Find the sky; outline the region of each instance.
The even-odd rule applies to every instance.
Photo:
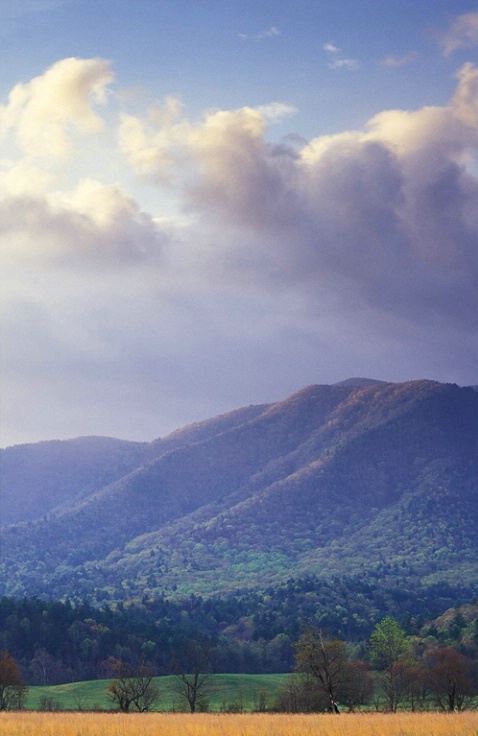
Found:
[[[277,401],[311,384],[330,384],[356,375],[397,382],[424,378],[463,385],[478,384],[478,3],[465,0],[42,0],[0,0],[1,446],[97,434],[144,441],[163,436],[177,428],[246,405]]]

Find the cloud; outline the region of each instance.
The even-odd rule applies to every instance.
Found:
[[[70,153],[72,146],[71,140],[72,130],[84,135],[95,135],[104,129],[104,123],[95,111],[93,105],[105,103],[107,94],[107,87],[113,80],[110,62],[99,59],[85,59],[69,58],[58,62],[49,68],[44,74],[33,79],[28,83],[19,83],[11,91],[8,103],[0,107],[0,139],[5,140],[9,133],[13,133],[14,141],[21,150],[30,157],[64,158]]]
[[[250,40],[257,41],[276,36],[280,35],[280,30],[275,26],[270,26],[270,27],[261,32],[257,34],[248,34],[242,33],[238,34],[239,38],[244,41]]]
[[[339,57],[342,51],[339,47],[332,43],[328,42],[322,46],[323,50],[328,54],[331,60],[327,66],[331,69],[348,69],[353,70],[359,68],[359,62],[355,59]]]
[[[5,195],[0,203],[0,240],[4,262],[15,264],[25,260],[40,267],[48,262],[69,267],[119,268],[145,262],[160,262],[164,245],[169,239],[167,232],[163,232],[148,214],[141,212],[136,202],[119,187],[105,185],[90,179],[83,179],[73,193],[54,193],[46,194],[39,188],[35,190],[18,188]]]
[[[341,49],[334,44],[329,42],[330,43],[325,43],[322,48],[327,52],[333,54],[337,54],[341,52]]]
[[[405,54],[400,56],[396,56],[390,55],[384,58],[381,63],[382,65],[390,67],[400,67],[414,62],[419,58],[419,54],[414,51]]]
[[[472,129],[478,128],[478,67],[470,63],[465,63],[456,75],[459,81],[457,89],[453,98],[453,104],[454,116],[464,123]]]
[[[468,154],[477,144],[477,68],[468,63],[459,71],[456,93],[448,106],[423,108],[414,112],[397,110],[385,111],[370,120],[365,130],[315,138],[299,150],[285,143],[271,144],[266,141],[267,121],[258,109],[249,108],[211,113],[198,122],[181,121],[166,134],[163,129],[148,140],[152,175],[169,156],[174,168],[187,165],[188,177],[182,180],[187,208],[223,229],[232,228],[242,233],[242,257],[232,245],[231,256],[235,269],[238,262],[250,263],[252,278],[273,279],[312,290],[332,278],[338,289],[347,288],[349,299],[409,321],[449,322],[465,330],[475,329],[478,306],[478,183],[465,164]],[[164,147],[154,146],[161,135]]]
[[[465,48],[473,48],[478,46],[478,12],[469,12],[456,17],[448,29],[439,35],[439,41],[444,55],[449,56],[458,49]]]
[[[120,117],[113,116],[119,101],[107,92],[113,74],[107,61],[76,60],[75,73],[58,61],[56,75],[45,74],[20,87],[19,99],[1,108],[9,139],[16,140],[40,94],[62,101],[58,125],[68,147],[73,133],[95,137],[98,128],[111,123],[109,147],[97,146],[98,155],[114,157],[102,170],[104,180],[84,172],[92,159],[55,164],[25,144],[4,156],[0,181],[0,240],[4,286],[1,290],[4,350],[3,421],[13,425],[20,413],[23,421],[15,440],[96,432],[144,438],[243,403],[277,399],[311,381],[327,382],[362,373],[397,380],[413,377],[414,372],[450,381],[473,374],[478,358],[478,183],[476,165],[478,142],[478,67],[467,63],[458,70],[456,88],[448,105],[380,112],[362,128],[305,140],[292,134],[279,141],[269,127],[295,110],[282,102],[211,111],[191,120],[181,100],[171,97],[141,114],[126,107]],[[103,121],[94,122],[99,103],[104,102]],[[69,88],[82,104],[69,106]],[[40,107],[39,121],[46,126],[47,112]],[[70,80],[59,93],[58,77]],[[174,201],[173,214],[164,204]],[[123,185],[114,180],[121,171]]]
[[[281,120],[285,117],[293,116],[298,110],[293,106],[282,103],[275,103],[271,103],[259,106],[256,109],[265,120],[269,122],[275,122]]]
[[[328,64],[329,68],[334,69],[347,69],[354,70],[359,68],[359,62],[355,59],[344,58],[342,59],[337,59],[333,61]]]

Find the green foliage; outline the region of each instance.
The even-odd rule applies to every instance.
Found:
[[[448,627],[458,609],[467,623],[459,643],[463,650],[473,651],[478,605],[465,604],[460,609],[450,608],[458,600],[472,600],[477,593],[472,589],[452,588],[446,584],[422,587],[403,577],[383,585],[380,576],[364,576],[325,581],[312,577],[290,580],[285,585],[271,586],[260,592],[247,592],[203,599],[197,596],[169,598],[142,598],[130,603],[96,608],[90,604],[26,599],[0,598],[0,648],[8,649],[21,665],[25,677],[30,684],[51,684],[105,676],[104,662],[112,655],[133,662],[147,660],[155,666],[157,674],[168,674],[172,659],[181,655],[190,638],[208,639],[212,646],[211,655],[213,672],[288,672],[293,666],[292,643],[299,638],[301,624],[321,628],[328,637],[356,642],[357,657],[363,658],[366,652],[363,642],[369,639],[374,626],[387,614],[403,622],[409,634],[433,637],[433,644],[449,642]]]
[[[378,680],[379,686],[387,698],[389,710],[393,712],[409,690],[415,675],[415,663],[412,651],[411,641],[397,621],[388,616],[383,619],[375,628],[370,638],[371,654],[370,658],[372,665],[382,672]]]
[[[377,624],[370,638],[371,650],[371,664],[380,670],[388,670],[401,658],[411,656],[411,644],[404,631],[397,621],[388,615],[381,622]]]

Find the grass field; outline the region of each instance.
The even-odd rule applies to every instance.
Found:
[[[0,730],[3,736],[475,736],[478,732],[478,713],[470,711],[458,714],[427,713],[322,715],[216,714],[185,714],[157,713],[124,715],[120,714],[9,712],[0,712]]]
[[[234,710],[251,711],[257,709],[260,689],[264,688],[267,694],[266,704],[269,708],[274,703],[278,691],[288,678],[288,674],[276,674],[272,675],[212,675],[208,683],[209,687],[208,698],[210,711],[232,710],[231,705],[236,706]],[[105,710],[113,708],[105,693],[109,680],[96,680],[54,686],[30,687],[28,693],[25,705],[27,709],[38,710],[42,697],[46,697],[52,702],[54,709],[67,710]],[[173,677],[159,677],[154,679],[160,690],[160,696],[156,709],[160,711],[185,710],[187,705],[177,692],[177,680]]]

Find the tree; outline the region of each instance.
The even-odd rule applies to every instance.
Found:
[[[185,655],[182,662],[175,661],[174,666],[178,684],[177,691],[180,696],[187,701],[191,713],[206,710],[208,706],[207,699],[207,695],[210,676],[209,663],[209,645],[205,642],[200,642],[192,639],[187,645],[185,651]]]
[[[369,671],[370,667],[367,662],[357,661],[350,661],[345,663],[340,695],[341,702],[352,711],[355,707],[368,704],[372,698],[374,689],[373,680]]]
[[[438,706],[443,710],[452,712],[456,710],[461,711],[465,705],[466,697],[475,695],[477,688],[469,658],[458,652],[452,646],[435,648],[426,653],[427,670],[429,686],[434,694]]]
[[[18,663],[7,651],[0,651],[0,710],[15,709],[22,709],[28,688],[22,680]]]
[[[308,628],[296,645],[296,670],[313,677],[320,692],[326,696],[327,708],[331,713],[339,713],[337,702],[345,674],[346,654],[344,642],[337,639],[324,641],[321,631],[314,628]]]
[[[129,712],[131,708],[139,712],[145,712],[150,711],[153,705],[159,699],[159,690],[153,681],[154,673],[152,669],[143,664],[133,667],[120,660],[115,660],[111,662],[115,678],[108,684],[107,695],[117,706],[121,712]]]
[[[466,627],[466,622],[463,615],[460,611],[456,611],[455,615],[450,623],[448,630],[448,634],[451,639],[458,641],[460,641],[462,637],[463,631]]]
[[[371,650],[371,664],[382,672],[378,684],[387,698],[389,711],[395,712],[399,703],[409,690],[414,664],[410,641],[397,621],[388,616],[383,619],[375,628],[370,638]]]
[[[295,713],[302,712],[302,713],[322,711],[327,710],[328,706],[328,699],[323,693],[318,691],[314,678],[310,674],[304,673],[293,673],[289,677],[283,687],[279,690],[279,694],[274,706],[275,710],[283,712]]]
[[[429,688],[427,680],[427,672],[423,666],[423,662],[416,662],[411,665],[409,673],[409,678],[407,694],[408,699],[412,712],[423,705],[429,693]]]

